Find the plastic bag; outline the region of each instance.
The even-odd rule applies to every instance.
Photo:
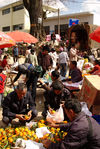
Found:
[[[84,59],[82,59],[77,62],[77,66],[81,71],[83,69],[84,61]]]
[[[37,124],[37,122],[32,122],[31,120],[28,124],[28,122],[26,122],[26,126],[29,128],[32,128],[34,125],[34,128]]]
[[[59,109],[55,111],[56,112],[52,114],[48,111],[47,110],[47,115],[46,120],[51,123],[51,122],[58,123],[62,122],[64,119],[64,115],[62,106],[61,105]]]
[[[18,138],[15,143],[15,147],[11,147],[17,149],[46,149],[44,148],[42,143],[38,143],[34,141],[30,140],[24,140],[20,138]]]
[[[87,106],[87,103],[85,102],[80,102],[82,107],[82,110],[86,115],[91,116],[92,116],[92,114],[89,110]]]
[[[37,128],[36,130],[36,134],[38,138],[42,138],[44,135],[52,133],[46,128],[48,127],[40,127],[42,128]]]

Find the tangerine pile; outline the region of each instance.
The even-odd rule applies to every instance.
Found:
[[[14,128],[10,126],[4,129],[2,128],[0,128],[0,149],[9,149],[13,146],[14,146],[17,139],[20,138],[24,139],[25,140],[32,140],[40,143],[41,141],[41,140],[45,139],[49,139],[53,142],[57,142],[63,139],[66,134],[67,136],[67,132],[60,131],[60,128],[57,128],[49,127],[46,125],[46,121],[45,120],[41,120],[37,122],[37,125],[35,125],[35,129],[33,126],[30,130],[29,128],[25,126],[19,127]],[[39,139],[36,134],[35,131],[36,128],[40,128],[43,127],[47,127],[51,133],[52,134],[47,134],[41,138]],[[65,120],[64,123],[67,123]]]

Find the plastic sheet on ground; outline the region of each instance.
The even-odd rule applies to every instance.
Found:
[[[69,84],[67,81],[65,82],[62,83],[67,87],[74,87],[79,88],[79,85],[81,85],[83,81],[84,80],[74,83]]]

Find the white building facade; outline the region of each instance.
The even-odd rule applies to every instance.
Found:
[[[17,30],[21,30],[24,31],[29,32],[30,27],[30,23],[28,11],[24,8],[22,1],[18,1],[18,2],[13,3],[4,7],[0,8],[0,30],[6,32]]]
[[[29,32],[30,28],[30,21],[28,11],[24,8],[22,0],[19,0],[19,1],[8,5],[1,8],[0,9],[0,30],[6,32],[17,30],[21,30],[27,32]],[[45,19],[43,25],[47,35],[54,31],[56,33],[58,33],[58,22],[59,20],[60,32],[63,35],[65,31],[66,33],[69,26],[69,19],[78,19],[80,23],[89,24],[93,24],[94,22],[94,14],[89,12],[82,12],[80,13],[64,15],[60,16],[58,21],[58,17],[52,17]]]

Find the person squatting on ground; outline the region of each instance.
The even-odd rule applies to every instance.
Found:
[[[51,90],[46,91],[44,94],[45,100],[44,105],[44,109],[42,113],[42,114],[45,118],[47,115],[47,111],[49,108],[49,107],[55,110],[59,109],[60,108],[60,104],[61,104],[63,100],[64,102],[66,97],[67,99],[71,97],[69,96],[71,96],[69,91],[65,88],[64,87],[61,81],[56,80],[56,81],[52,83],[52,87]]]
[[[57,80],[61,81],[60,80],[60,73],[56,70],[55,70],[51,72],[51,77],[52,83],[55,82]],[[42,85],[43,88],[48,91],[51,90],[52,86],[52,84],[51,85],[47,85],[47,83],[46,83],[41,79],[39,79],[39,81]]]
[[[33,65],[28,63],[23,63],[25,64],[18,65],[15,69],[17,72],[18,70],[18,73],[16,77],[14,79],[12,83],[12,84],[17,81],[22,74],[25,74],[26,76],[26,81],[25,79],[27,87],[28,91],[31,91],[32,97],[35,102],[36,94],[37,81],[39,76],[42,70],[40,66],[38,66],[34,67]],[[39,67],[41,71],[38,70]],[[32,84],[32,88],[31,90],[31,86]]]
[[[63,107],[65,113],[68,117],[70,119],[70,123],[57,125],[58,124],[51,124],[51,127],[60,127],[61,131],[66,131],[68,133],[64,138],[63,140],[58,142],[59,143],[54,143],[49,140],[50,139],[46,140],[42,141],[42,142],[46,148],[51,149],[100,149],[100,127],[98,123],[91,117],[87,116],[84,112],[81,112],[81,106],[80,102],[76,99],[67,99],[64,104]]]
[[[25,122],[26,121],[25,116],[26,115],[28,115],[28,117],[27,121],[29,121],[33,119],[33,118],[37,116],[37,112],[36,107],[34,100],[33,100],[30,92],[27,92],[27,88],[25,84],[19,83],[16,89],[5,97],[3,103],[2,102],[3,112],[3,119],[2,119],[4,123],[8,124],[12,122],[13,119],[18,118],[21,122]]]

